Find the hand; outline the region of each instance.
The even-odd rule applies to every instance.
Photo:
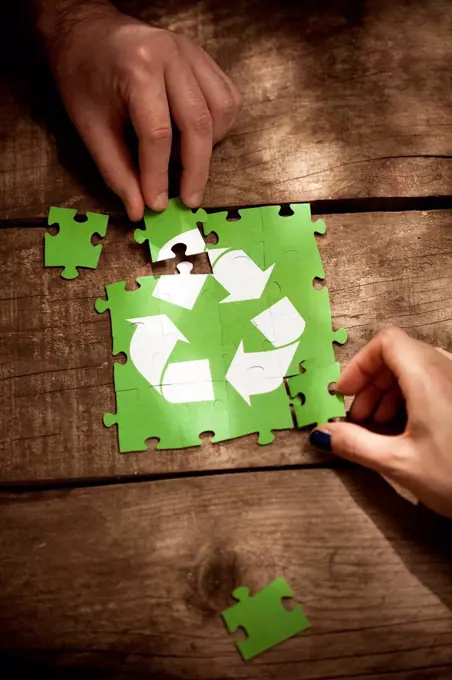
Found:
[[[355,396],[350,412],[350,419],[356,423],[373,420],[377,424],[387,424],[393,420],[402,407],[406,407],[406,426],[402,435],[386,436],[374,433],[357,424],[346,422],[326,423],[310,433],[313,444],[329,443],[333,451],[338,455],[376,470],[409,490],[426,506],[448,517],[452,517],[452,355],[410,338],[400,329],[390,328],[380,332],[351,362],[344,371],[337,385],[338,392]]]
[[[182,171],[180,195],[187,207],[199,207],[208,177],[212,146],[226,135],[234,123],[241,103],[241,97],[231,81],[205,52],[183,36],[150,26],[121,13],[107,2],[92,1],[77,4],[53,21],[52,30],[43,31],[54,75],[68,113],[98,166],[108,186],[120,196],[132,221],[141,219],[145,203],[155,210],[162,210],[167,206],[168,170],[172,140],[172,120],[180,132]],[[124,128],[130,118],[138,138],[140,174],[136,169],[124,139]]]

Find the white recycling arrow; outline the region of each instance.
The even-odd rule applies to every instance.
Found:
[[[178,341],[188,342],[184,335],[180,332],[170,318],[166,314],[128,319],[129,323],[135,323],[137,326],[130,344],[129,357],[140,374],[161,394],[162,375],[168,360]]]
[[[259,299],[262,295],[271,274],[275,265],[273,264],[264,271],[242,250],[211,249],[208,253],[213,270],[213,274],[215,278],[228,292],[230,295],[220,302],[227,303],[239,301]]]
[[[193,265],[188,262],[180,262],[177,266],[179,273],[178,275],[162,275],[158,279],[152,295],[161,300],[191,310],[195,304],[200,294],[205,282],[207,275],[197,274],[193,275],[191,272]]]
[[[299,341],[287,346],[267,351],[245,353],[242,340],[227,372],[226,379],[248,404],[252,404],[249,396],[267,393],[276,389],[281,385],[297,349]]]

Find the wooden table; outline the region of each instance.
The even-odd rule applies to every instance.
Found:
[[[259,447],[254,436],[214,446],[206,439],[199,449],[119,455],[115,431],[103,428],[101,414],[114,408],[109,320],[92,310],[106,283],[164,270],[151,267],[142,248],[136,245],[119,203],[108,193],[63,114],[29,38],[9,21],[1,43],[0,260],[0,639],[2,678],[18,677],[20,670],[44,678],[239,678],[409,680],[452,678],[452,631],[451,524],[401,499],[380,477],[312,450],[305,431],[280,433],[270,447]],[[269,3],[264,0],[159,1],[121,3],[131,14],[187,34],[202,44],[234,78],[245,97],[244,109],[233,133],[215,150],[206,207],[311,201],[315,213],[325,218],[330,230],[318,240],[329,283],[335,327],[347,327],[350,341],[336,353],[343,364],[382,326],[393,322],[426,341],[452,349],[452,7],[447,0],[349,0]],[[237,584],[257,589],[284,574],[312,623],[312,629],[245,665],[219,618]],[[111,212],[113,217],[99,269],[69,283],[41,265],[45,219],[50,204]]]

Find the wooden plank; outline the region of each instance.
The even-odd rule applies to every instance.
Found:
[[[112,377],[111,341],[108,314],[97,315],[92,307],[96,298],[104,295],[104,283],[127,279],[133,285],[133,277],[152,273],[143,250],[124,229],[112,227],[108,233],[99,270],[85,271],[74,282],[62,281],[57,270],[42,268],[43,229],[0,229],[0,261],[4,262],[0,282],[0,404],[2,415],[0,430],[0,481],[6,483],[77,479],[91,479],[141,474],[166,474],[192,470],[294,465],[326,460],[309,446],[306,432],[292,431],[277,434],[275,442],[267,447],[258,446],[255,435],[213,446],[207,438],[201,447],[186,450],[119,455],[115,429],[102,426],[102,413],[115,411]],[[452,349],[452,212],[384,213],[327,216],[328,235],[319,239],[330,291],[335,326],[348,328],[350,342],[336,350],[337,358],[344,363],[383,325],[398,324],[421,339]]]
[[[2,494],[0,509],[0,605],[1,649],[65,668],[76,666],[80,673],[102,671],[110,677],[207,678],[302,678],[306,680],[341,678],[445,678],[452,673],[452,589],[450,524],[423,513],[398,497],[377,475],[357,470],[336,474],[326,469],[241,474],[17,495]],[[312,624],[312,628],[245,666],[222,625],[219,613],[231,603],[231,590],[245,584],[254,592],[282,574],[290,584]]]
[[[236,82],[245,97],[244,109],[233,133],[215,150],[210,181],[204,202],[209,206],[366,197],[451,195],[452,124],[452,89],[447,86],[452,55],[452,7],[449,0],[426,0],[414,3],[403,0],[375,0],[372,4],[346,0],[285,3],[278,8],[267,0],[235,0],[225,3],[150,2],[139,0],[119,4],[123,9],[149,22],[184,33],[204,46]],[[45,67],[32,51],[32,41],[13,30],[13,21],[3,21],[7,34],[3,40],[3,69],[9,68],[0,85],[2,132],[0,143],[0,189],[3,219],[44,217],[50,204],[69,205],[85,209],[121,211],[121,207],[103,187],[78,138],[66,120],[45,75]]]

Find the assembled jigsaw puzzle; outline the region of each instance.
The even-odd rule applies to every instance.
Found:
[[[96,269],[102,249],[102,244],[92,245],[91,238],[96,234],[100,237],[104,237],[107,230],[108,216],[87,211],[85,221],[81,222],[74,219],[78,210],[56,207],[50,207],[48,219],[48,226],[59,225],[59,232],[55,235],[46,232],[44,243],[44,263],[46,267],[63,267],[61,276],[66,279],[76,278],[79,274],[77,267]]]
[[[282,599],[294,597],[292,590],[283,578],[278,578],[251,598],[247,587],[236,588],[232,594],[234,599],[238,600],[237,604],[225,610],[221,614],[229,633],[233,633],[239,628],[244,629],[247,635],[246,640],[237,640],[236,645],[244,660],[248,660],[284,641],[304,630],[308,629],[310,625],[301,608],[298,604],[289,611],[282,606]]]
[[[333,342],[343,343],[347,339],[344,329],[333,332],[327,288],[314,288],[314,280],[325,278],[315,235],[326,231],[324,221],[311,222],[310,205],[293,205],[291,216],[281,216],[279,206],[239,210],[239,219],[229,220],[226,212],[199,216],[173,202],[165,213],[149,221],[146,232],[155,259],[174,256],[170,247],[176,243],[197,243],[185,237],[202,220],[205,236],[214,231],[218,237],[217,245],[206,244],[199,231],[198,252],[207,249],[213,274],[191,274],[191,263],[183,262],[178,265],[179,274],[138,278],[139,289],[127,292],[125,281],[106,286],[107,299],[95,302],[97,312],[110,311],[114,354],[124,353],[128,360],[114,365],[117,414],[105,414],[104,425],[118,424],[120,452],[147,450],[146,439],[158,438],[158,450],[200,445],[202,433],[210,432],[213,443],[257,432],[259,444],[268,444],[275,438],[272,431],[315,424],[346,415],[342,398],[329,392],[328,386],[338,378],[339,370],[334,357]],[[167,220],[174,220],[173,231],[167,226]]]

